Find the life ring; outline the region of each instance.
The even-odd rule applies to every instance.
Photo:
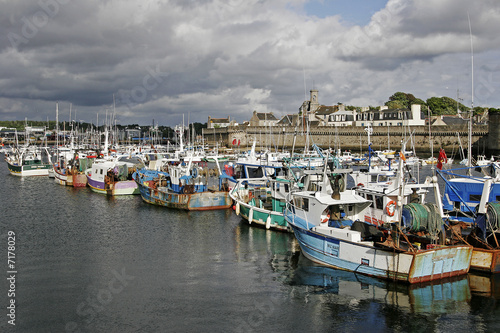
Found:
[[[364,184],[363,183],[359,183],[358,182],[357,187],[364,187]]]
[[[325,215],[327,216],[322,215],[321,222],[324,223],[328,222],[328,221],[330,218],[330,214]]]
[[[390,201],[386,206],[386,211],[389,216],[394,216],[395,212],[396,205],[395,201]]]

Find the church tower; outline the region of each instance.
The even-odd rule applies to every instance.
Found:
[[[314,113],[315,110],[319,107],[318,96],[318,90],[314,89],[313,89],[311,90],[310,91],[310,110],[309,108],[310,113]]]

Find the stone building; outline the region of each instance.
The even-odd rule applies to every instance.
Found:
[[[415,104],[411,106],[411,110],[407,109],[388,109],[385,105],[377,109],[370,109],[356,114],[355,126],[366,126],[369,124],[374,127],[381,126],[421,126],[425,125],[425,116],[421,109],[421,105]]]
[[[274,116],[272,112],[268,113],[258,113],[258,112],[254,110],[251,118],[249,122],[249,126],[274,126],[278,123],[278,119]]]
[[[208,128],[221,128],[230,126],[234,125],[234,121],[231,121],[229,116],[226,118],[213,118],[209,116],[208,118],[207,127]]]

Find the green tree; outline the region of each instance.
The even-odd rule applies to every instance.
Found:
[[[389,101],[384,104],[390,108],[403,108],[410,109],[412,104],[416,104],[425,105],[427,104],[422,100],[418,98],[417,98],[412,94],[401,92],[396,92],[396,93],[389,97]]]
[[[431,110],[433,115],[452,115],[457,113],[457,101],[448,97],[445,96],[441,97],[432,97],[427,100],[427,104]],[[460,103],[458,103],[458,108],[463,112],[469,111],[467,107]]]
[[[403,101],[397,100],[393,100],[385,103],[386,106],[391,109],[402,109],[406,108],[406,106]]]

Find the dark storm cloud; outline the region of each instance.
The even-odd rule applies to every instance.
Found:
[[[253,110],[272,111],[279,116],[296,112],[312,86],[320,90],[320,102],[325,104],[340,102],[362,106],[384,103],[393,92],[406,88],[425,100],[430,93],[445,94],[442,87],[457,81],[457,77],[467,78],[466,58],[469,48],[467,10],[470,14],[478,62],[478,81],[484,82],[480,93],[486,103],[496,103],[499,90],[495,60],[499,57],[497,33],[500,16],[497,3],[492,0],[470,3],[463,0],[415,1],[391,0],[384,9],[374,14],[367,26],[344,26],[341,17],[333,13],[322,18],[307,17],[301,9],[306,0],[282,0],[266,1],[248,0],[138,1],[17,0],[0,2],[0,118],[53,117],[56,100],[65,111],[70,103],[79,110],[79,118],[89,121],[112,105],[114,96],[120,121],[127,123],[148,122],[152,119],[173,125],[189,113],[193,121],[206,122],[207,116],[220,117],[234,116],[240,122],[247,120]]]

